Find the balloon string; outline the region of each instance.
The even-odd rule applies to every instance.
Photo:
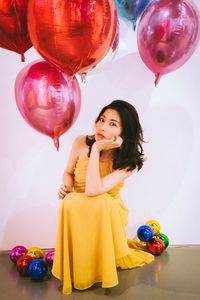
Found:
[[[58,152],[59,150],[59,139],[56,135],[53,139],[54,144],[57,150]]]
[[[161,75],[162,74],[159,73],[155,74],[155,80],[154,83],[156,87],[159,81],[160,81]]]

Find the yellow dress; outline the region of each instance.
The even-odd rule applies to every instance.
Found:
[[[88,162],[88,158],[78,159],[75,169],[74,188],[74,192],[67,194],[61,204],[59,214],[59,220],[57,238],[52,272],[54,276],[63,282],[63,294],[70,294],[72,291],[72,285],[77,289],[87,289],[95,283],[100,282],[104,288],[112,287],[118,285],[117,267],[124,269],[129,269],[141,266],[152,261],[154,256],[137,248],[137,244],[127,240],[125,228],[127,224],[128,211],[118,193],[123,185],[123,181],[108,192],[97,196],[89,197],[84,194],[85,186],[85,178]],[[111,172],[112,168],[111,162],[100,162],[100,173],[102,177]]]

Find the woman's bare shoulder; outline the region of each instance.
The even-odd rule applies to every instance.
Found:
[[[86,136],[81,135],[83,136],[78,136],[73,140],[72,144],[71,153],[72,155],[76,154],[77,155],[79,153],[80,149],[84,147],[85,141],[84,143],[85,137]]]
[[[87,146],[86,141],[87,135],[79,135],[81,136],[77,136],[74,142],[74,144],[73,148],[79,158],[82,157],[84,157],[88,155],[88,144]]]
[[[74,141],[74,144],[77,145],[81,146],[82,144],[82,146],[86,144],[86,137],[88,136],[84,135],[79,135],[81,136],[77,136]]]

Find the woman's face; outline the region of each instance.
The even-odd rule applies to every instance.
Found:
[[[122,126],[121,119],[119,114],[116,110],[112,109],[108,109],[104,111],[104,112],[100,117],[95,126],[95,139],[96,141],[104,139],[110,139],[114,137],[121,136],[122,130]]]

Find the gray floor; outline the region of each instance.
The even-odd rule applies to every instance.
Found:
[[[106,289],[96,286],[84,291],[80,291],[74,290],[72,294],[68,296],[62,294],[61,289],[61,283],[56,279],[50,276],[44,282],[34,282],[29,278],[24,278],[19,275],[14,265],[10,260],[7,254],[0,254],[0,296],[2,300],[20,299],[21,300],[40,300],[61,299],[90,300],[110,298],[122,299],[126,299],[154,300],[158,299],[165,300],[200,300],[200,246],[191,246],[187,247],[169,247],[161,256],[157,257],[154,262],[141,268],[131,270],[119,271],[119,285],[111,289]]]

